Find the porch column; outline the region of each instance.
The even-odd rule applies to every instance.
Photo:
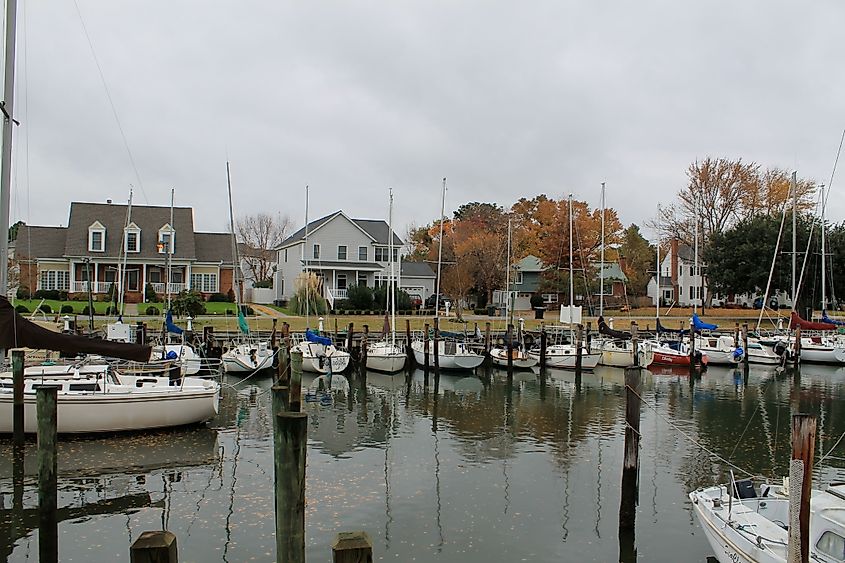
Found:
[[[69,282],[69,292],[73,293],[74,289],[75,279],[75,263],[72,261],[70,261]]]
[[[143,296],[142,302],[146,302],[147,267],[146,263],[142,264],[141,265],[142,272],[141,277],[141,292]]]
[[[185,267],[185,280],[184,278],[185,289],[189,289],[188,290],[192,289],[191,282],[191,263],[188,263]],[[218,280],[219,278],[219,273],[218,275]]]
[[[94,267],[93,272],[92,289],[92,293],[99,293],[99,285],[98,266],[98,262],[94,262],[93,265]]]

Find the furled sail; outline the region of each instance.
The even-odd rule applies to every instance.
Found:
[[[818,322],[808,321],[800,317],[800,316],[797,312],[793,311],[790,318],[790,330],[799,327],[803,330],[816,330],[823,331],[836,329],[836,325],[825,322]]]
[[[616,339],[622,339],[626,340],[631,339],[631,333],[628,332],[615,330],[609,327],[605,321],[603,316],[600,316],[598,320],[598,329],[599,333],[610,337]]]

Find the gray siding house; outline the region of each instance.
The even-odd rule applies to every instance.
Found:
[[[389,236],[393,237],[393,249],[396,276],[400,275],[399,260],[404,243],[395,233],[391,233],[387,223],[381,220],[352,219],[340,210],[310,222],[307,227],[308,234],[307,245],[305,240],[306,228],[301,228],[285,240],[278,248],[278,265],[274,283],[278,300],[289,300],[296,292],[295,281],[306,268],[322,279],[321,292],[331,305],[336,299],[346,299],[348,288],[355,284],[373,287],[386,283],[389,276],[388,262]]]

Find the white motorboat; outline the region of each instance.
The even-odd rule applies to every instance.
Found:
[[[274,352],[267,341],[260,342],[246,342],[235,345],[223,352],[221,359],[226,372],[234,374],[243,373],[252,373],[260,370],[272,368]]]
[[[768,365],[776,365],[781,363],[781,356],[776,353],[772,347],[765,345],[755,338],[749,338],[745,352],[749,363]]]
[[[536,365],[538,360],[525,351],[518,347],[513,347],[511,354],[511,361],[514,369],[529,369]],[[490,350],[491,359],[494,365],[507,368],[508,364],[508,351],[506,347],[495,347]]]
[[[765,484],[760,487],[759,496],[750,481],[737,481],[734,489],[739,493],[730,498],[727,486],[716,486],[699,489],[688,494],[696,514],[716,557],[720,563],[783,563],[787,562],[788,528],[790,521],[789,499],[783,486]],[[845,521],[842,516],[845,505],[845,484],[830,485],[826,490],[813,490],[810,503],[809,559],[813,561],[832,563],[845,560]]]
[[[591,344],[591,351],[602,354],[598,363],[602,365],[616,367],[629,367],[634,366],[633,345],[631,340],[613,339],[594,339]],[[647,367],[652,363],[654,355],[651,347],[638,344],[638,365],[642,367]]]
[[[57,429],[59,433],[85,433],[134,431],[199,423],[214,418],[218,411],[220,383],[210,380],[188,377],[175,381],[166,376],[148,376],[118,375],[107,364],[81,365],[36,366],[25,370],[24,398],[24,432],[33,433],[37,431],[36,387],[53,384],[59,388],[57,402]],[[13,387],[11,373],[0,374],[0,433],[12,433]]]
[[[845,347],[833,339],[825,337],[802,337],[800,343],[800,360],[804,362],[837,365],[845,365]],[[761,344],[769,346],[774,349],[774,354],[778,351],[789,353],[795,349],[795,336],[783,335],[778,335],[761,341]]]
[[[367,369],[387,373],[395,373],[400,371],[404,368],[407,355],[404,349],[401,345],[387,341],[379,341],[368,344],[366,365]]]
[[[546,365],[551,368],[576,369],[577,357],[577,346],[574,344],[555,344],[547,347],[546,352]],[[582,345],[581,356],[581,369],[590,370],[597,366],[602,355],[600,352],[591,352],[587,347]],[[539,362],[540,356],[540,349],[535,347],[529,352],[529,356],[535,359]]]
[[[733,337],[726,335],[702,335],[700,334],[695,336],[695,349],[701,352],[707,356],[709,364],[734,366],[739,364],[743,360],[745,352],[741,346],[735,346]]]
[[[449,370],[473,370],[484,362],[484,356],[477,353],[470,349],[466,343],[450,339],[438,341],[438,364],[440,369]],[[411,344],[417,363],[421,365],[425,365],[425,342],[421,339],[416,339]],[[434,367],[434,339],[429,339],[429,365]]]

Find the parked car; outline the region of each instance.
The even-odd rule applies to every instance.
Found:
[[[429,309],[433,309],[435,307],[437,299],[437,294],[431,294],[425,301],[425,308]],[[441,308],[445,308],[447,303],[451,309],[452,300],[446,295],[441,293],[440,295],[439,304]]]
[[[417,309],[421,307],[423,303],[422,297],[416,293],[409,294],[412,309]]]
[[[769,298],[769,308],[774,309],[779,309],[779,302],[777,296],[773,296]],[[763,298],[758,296],[754,301],[753,305],[756,310],[762,308]]]

